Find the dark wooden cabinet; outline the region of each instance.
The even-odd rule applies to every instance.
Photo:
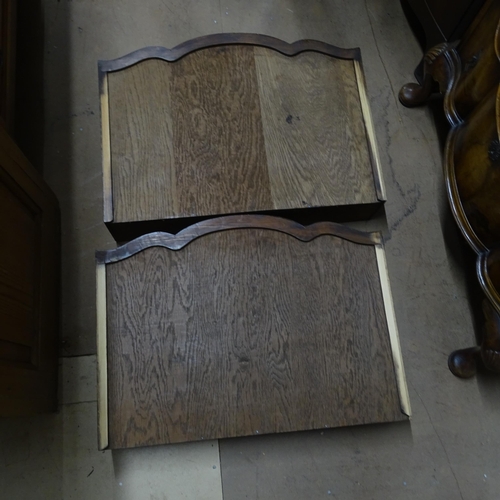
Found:
[[[53,193],[13,140],[15,75],[16,63],[16,0],[2,0],[0,4],[0,416],[13,416],[55,411],[57,407],[58,327],[59,260],[60,240],[60,218],[58,202]],[[32,143],[39,140],[31,134],[28,141]]]
[[[29,163],[4,129],[0,127],[0,416],[24,415],[55,410],[57,403],[57,358],[59,257],[59,209],[57,200],[40,175]]]

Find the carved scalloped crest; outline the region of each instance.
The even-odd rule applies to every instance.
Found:
[[[150,233],[142,236],[115,249],[104,251],[96,251],[96,260],[101,263],[111,263],[125,259],[147,248],[160,246],[173,250],[180,250],[195,239],[211,233],[228,230],[245,229],[264,229],[282,232],[305,242],[310,241],[321,235],[332,235],[361,245],[376,245],[381,243],[381,236],[379,232],[369,233],[363,232],[332,222],[319,222],[308,226],[304,226],[290,220],[272,216],[260,215],[234,215],[204,220],[190,226],[176,234],[161,232]]]
[[[124,69],[139,62],[149,59],[161,59],[169,62],[173,62],[194,51],[224,45],[253,45],[260,46],[275,50],[289,56],[293,56],[305,51],[313,51],[343,59],[360,60],[360,52],[359,48],[346,49],[315,40],[300,40],[290,44],[277,38],[265,35],[241,33],[225,33],[223,34],[214,34],[196,38],[178,45],[171,49],[163,47],[149,47],[143,48],[116,59],[105,61],[99,61],[99,72],[104,73]]]

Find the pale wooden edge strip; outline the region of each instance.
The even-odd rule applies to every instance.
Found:
[[[218,477],[220,486],[220,500],[224,500],[223,487],[222,467],[221,466],[220,445],[220,439],[216,439],[217,447],[218,464],[217,462]]]
[[[386,316],[389,335],[399,394],[402,412],[409,417],[411,416],[411,409],[406,379],[403,362],[401,349],[392,296],[385,253],[385,250],[382,244],[376,244],[375,248],[383,299]]]
[[[100,73],[101,83],[100,95],[101,117],[102,141],[102,156],[103,186],[104,222],[109,222],[113,221],[112,179],[111,170],[111,155],[110,132],[109,105],[108,82],[108,76],[104,73]]]
[[[96,295],[97,299],[97,358],[98,382],[98,446],[99,450],[103,450],[107,448],[109,444],[108,435],[108,394],[107,385],[108,381],[107,372],[107,330],[106,307],[106,264],[97,263],[97,291]]]
[[[370,150],[370,154],[372,161],[372,166],[378,201],[387,201],[385,185],[383,178],[380,160],[373,122],[369,103],[366,90],[366,84],[363,71],[359,60],[353,60],[358,88],[359,92],[362,111]]]

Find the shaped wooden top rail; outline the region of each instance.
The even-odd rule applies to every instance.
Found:
[[[176,234],[172,234],[164,232],[156,232],[144,235],[115,249],[104,251],[96,251],[96,258],[98,263],[107,264],[123,260],[145,249],[153,247],[163,247],[173,250],[180,250],[197,238],[215,232],[239,229],[264,229],[282,232],[305,242],[310,241],[322,235],[332,235],[361,245],[380,245],[382,241],[380,232],[366,233],[332,222],[320,222],[307,226],[286,219],[263,215],[233,215],[212,219],[208,219],[192,225]]]
[[[99,61],[99,71],[103,73],[124,69],[146,59],[160,59],[170,62],[176,61],[188,54],[197,50],[224,45],[255,45],[273,49],[285,55],[293,56],[305,51],[313,51],[343,59],[360,60],[360,48],[345,49],[320,41],[304,39],[292,43],[288,43],[277,38],[265,35],[242,33],[225,33],[223,34],[213,34],[200,37],[182,43],[170,49],[164,47],[154,46],[143,48],[116,59]]]

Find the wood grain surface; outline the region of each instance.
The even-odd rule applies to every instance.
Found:
[[[182,215],[194,216],[251,211],[273,207],[266,164],[266,158],[253,53],[254,48],[250,46],[219,47],[196,52],[172,65],[174,81],[172,92],[174,135],[175,168],[178,187],[177,195]]]
[[[101,75],[107,81],[109,110],[112,187],[112,199],[106,198],[107,210],[113,209],[113,223],[120,223],[281,209],[368,204],[378,202],[353,60],[307,51],[291,57],[269,48],[242,44],[211,47],[195,51],[174,62],[155,59],[147,59]]]
[[[371,168],[367,141],[353,61],[336,59],[308,51],[291,58],[261,47],[255,47],[255,56],[270,182],[274,205],[276,209],[303,207],[354,204],[377,200]]]
[[[172,66],[157,60],[149,60],[125,72],[111,74],[108,82],[110,105],[109,119],[110,123],[113,203],[113,220],[145,220],[161,218],[168,214],[177,214],[177,186],[174,165],[172,114],[169,85],[172,77]]]
[[[217,438],[401,420],[406,418],[401,412],[374,246],[357,244],[327,234],[306,243],[280,232],[263,229],[236,229],[208,234],[175,251],[160,247],[148,248],[121,261],[106,265],[107,283],[109,442],[111,448],[119,448]]]

